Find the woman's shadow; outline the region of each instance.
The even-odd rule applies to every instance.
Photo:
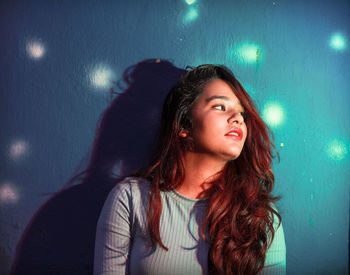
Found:
[[[155,141],[162,104],[167,93],[185,71],[176,67],[169,62],[157,59],[148,59],[128,68],[123,75],[123,82],[126,86],[123,92],[119,93],[107,109],[103,112],[98,127],[89,163],[85,170],[71,179],[62,190],[54,195],[40,207],[27,226],[17,246],[14,260],[11,270],[11,274],[93,274],[93,268],[95,233],[98,218],[106,197],[111,189],[119,179],[140,168],[147,166],[150,153],[155,145],[153,141]]]

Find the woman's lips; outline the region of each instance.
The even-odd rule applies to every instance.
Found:
[[[241,139],[242,141],[243,135],[243,131],[239,128],[234,128],[232,129],[224,135],[227,136],[232,137],[232,138],[240,141]]]

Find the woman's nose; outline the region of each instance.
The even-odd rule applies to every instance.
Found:
[[[232,113],[228,120],[228,123],[238,123],[240,124],[244,122],[244,118],[243,113],[239,112],[236,112]]]

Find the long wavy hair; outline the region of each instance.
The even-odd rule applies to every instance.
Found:
[[[151,183],[151,191],[148,212],[148,223],[150,235],[153,244],[158,243],[162,248],[167,250],[160,237],[159,225],[162,207],[160,191],[167,191],[176,189],[183,182],[185,173],[183,160],[186,153],[192,146],[184,139],[179,137],[179,132],[183,129],[191,133],[192,125],[191,107],[201,95],[205,84],[216,79],[224,80],[229,84],[246,111],[247,137],[242,152],[238,158],[228,162],[212,181],[211,188],[207,191],[208,202],[206,218],[202,227],[202,237],[211,243],[208,258],[208,269],[211,274],[256,274],[263,268],[267,250],[271,244],[275,232],[274,225],[274,217],[278,217],[280,223],[281,218],[272,205],[278,198],[272,196],[271,192],[274,184],[274,175],[271,169],[271,164],[273,156],[272,152],[275,148],[271,139],[272,133],[268,127],[261,118],[252,100],[231,71],[223,65],[200,65],[186,72],[179,81],[170,91],[164,103],[161,119],[158,148],[153,160],[153,164],[144,175]]]

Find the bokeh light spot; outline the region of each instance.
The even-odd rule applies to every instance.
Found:
[[[18,140],[11,143],[9,150],[9,154],[12,159],[17,160],[23,157],[27,154],[28,150],[28,143],[22,140]]]
[[[89,74],[89,78],[92,85],[96,88],[101,89],[106,88],[112,85],[113,78],[114,76],[114,72],[109,68],[105,65],[97,65],[90,70]]]
[[[338,50],[344,50],[346,47],[346,40],[344,36],[338,33],[337,33],[333,35],[332,36],[330,40],[330,45],[333,49]]]
[[[313,201],[315,196],[314,197],[314,193],[311,193],[310,196],[310,200]]]
[[[196,3],[196,0],[185,0],[185,1],[188,5],[192,5],[192,4]]]
[[[122,175],[123,169],[123,164],[124,164],[123,160],[120,160],[114,164],[113,171],[113,176],[120,177]]]
[[[33,41],[29,41],[26,46],[27,54],[33,59],[37,60],[43,57],[45,53],[45,48],[43,44],[40,40],[31,40]]]
[[[187,11],[185,15],[184,14],[183,23],[187,24],[192,22],[197,19],[199,15],[198,10],[197,8],[191,7],[187,10]]]
[[[342,141],[338,139],[334,139],[327,144],[326,148],[326,152],[329,158],[333,160],[339,161],[344,159],[348,153],[348,146]]]
[[[269,126],[274,127],[280,126],[283,124],[285,117],[284,111],[282,106],[279,103],[275,102],[269,102],[264,105],[263,113],[262,115],[264,120]]]
[[[16,188],[10,183],[5,183],[1,185],[0,186],[0,203],[5,204],[15,203],[17,202],[19,197]]]
[[[251,65],[258,64],[262,63],[263,57],[263,50],[262,46],[256,43],[247,41],[244,41],[233,48],[229,49],[228,53],[229,57],[230,57],[234,58],[236,62],[240,64]]]

